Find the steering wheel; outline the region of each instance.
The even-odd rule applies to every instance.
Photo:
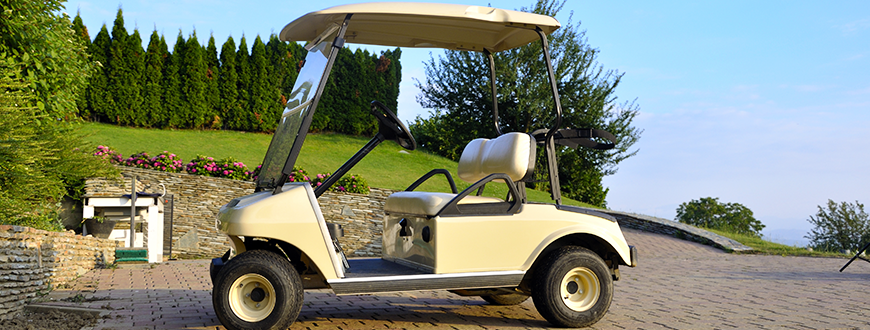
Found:
[[[371,113],[379,120],[379,134],[382,134],[385,138],[394,140],[405,149],[412,150],[416,149],[417,145],[415,139],[407,128],[387,106],[378,101],[371,101]]]

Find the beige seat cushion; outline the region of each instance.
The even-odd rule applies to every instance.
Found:
[[[431,216],[435,215],[458,194],[429,192],[405,191],[400,191],[390,195],[385,204],[384,209],[386,213],[415,214]],[[500,198],[477,196],[471,195],[462,199],[458,204],[467,204],[488,203],[503,202]]]
[[[535,146],[530,135],[525,133],[513,132],[504,134],[494,139],[476,139],[469,142],[463,151],[458,164],[458,176],[463,180],[470,183],[475,182],[493,173],[505,173],[514,181],[519,181],[534,169],[534,156],[533,151]]]
[[[475,182],[491,174],[498,173],[505,173],[514,181],[520,180],[533,171],[534,167],[535,147],[534,141],[529,134],[515,132],[504,134],[494,139],[476,139],[470,142],[463,151],[458,166],[458,176],[466,182]],[[415,214],[434,216],[456,196],[456,194],[412,191],[402,191],[390,195],[385,204],[385,212],[390,213]],[[496,203],[504,201],[497,198],[477,196],[467,196],[458,203],[463,204]]]

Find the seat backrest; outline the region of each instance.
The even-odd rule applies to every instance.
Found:
[[[473,140],[467,144],[461,155],[458,166],[458,174],[461,179],[467,182],[475,182],[491,174],[498,173],[505,173],[514,181],[519,181],[532,175],[535,166],[536,146],[535,140],[528,133],[510,132],[493,139],[486,139],[480,138]]]

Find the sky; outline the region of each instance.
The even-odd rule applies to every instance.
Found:
[[[831,2],[809,1],[653,1],[599,1],[569,0],[556,18],[564,25],[580,23],[589,45],[599,50],[597,61],[603,68],[625,74],[615,93],[621,101],[634,101],[640,110],[632,125],[643,130],[635,156],[622,162],[616,174],[605,178],[608,208],[673,219],[680,204],[705,197],[718,197],[721,202],[740,203],[751,209],[765,226],[764,238],[802,247],[812,226],[807,220],[829,201],[870,203],[870,39],[870,2],[850,0]],[[189,0],[83,0],[66,2],[67,12],[73,17],[78,10],[93,39],[103,23],[110,29],[120,5],[128,32],[138,27],[144,39],[155,29],[173,43],[180,30],[186,38],[194,29],[202,43],[212,34],[220,46],[229,36],[253,38],[279,32],[289,22],[305,13],[355,1],[258,1],[254,2]],[[404,122],[430,113],[416,102],[419,92],[414,80],[425,81],[423,62],[442,53],[436,49],[402,49],[403,76],[397,113]],[[515,9],[532,6],[534,0],[516,1],[445,0],[441,2]],[[362,46],[375,52],[383,48]]]

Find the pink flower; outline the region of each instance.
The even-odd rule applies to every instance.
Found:
[[[229,172],[225,170],[221,173],[223,173],[223,175],[228,175],[229,173]]]

